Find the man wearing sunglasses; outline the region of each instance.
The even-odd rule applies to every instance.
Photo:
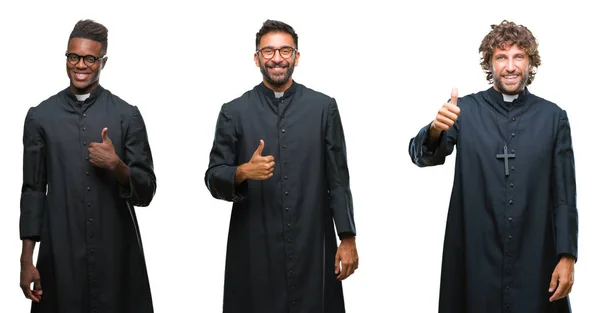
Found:
[[[107,28],[93,21],[85,20],[76,24],[69,38],[66,54],[66,68],[70,86],[28,110],[24,124],[23,143],[23,178],[21,200],[20,235],[23,245],[21,260],[21,287],[26,297],[32,300],[32,312],[86,312],[145,313],[153,311],[149,284],[134,206],[148,206],[153,199],[156,189],[156,179],[153,169],[153,161],[144,122],[139,109],[116,96],[99,84],[100,73],[107,61]],[[39,245],[37,264],[33,263],[33,253],[37,241]]]
[[[263,75],[263,81],[237,99],[221,106],[205,182],[213,198],[233,202],[227,250],[223,306],[223,313],[345,312],[342,290],[342,281],[354,273],[358,266],[358,255],[356,250],[352,195],[350,189],[344,134],[336,100],[296,82],[290,77],[299,61],[298,38],[293,28],[283,22],[267,20],[256,35],[255,63]]]

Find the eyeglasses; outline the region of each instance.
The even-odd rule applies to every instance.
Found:
[[[277,49],[270,47],[265,47],[256,51],[257,53],[260,52],[263,56],[263,57],[267,59],[272,59],[270,58],[274,57],[276,51],[279,51],[281,57],[284,58],[288,58],[292,56],[294,52],[297,52],[297,49],[291,47],[285,46],[287,47],[282,47]]]
[[[68,58],[67,59],[70,64],[74,65],[78,64],[81,58],[83,58],[84,62],[85,65],[89,67],[95,64],[97,60],[104,58],[104,55],[98,57],[91,55],[82,56],[75,53],[68,53],[68,52],[64,55]]]

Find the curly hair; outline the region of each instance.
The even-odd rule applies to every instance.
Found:
[[[96,22],[92,20],[79,20],[74,27],[69,37],[69,41],[73,38],[82,38],[91,40],[99,42],[101,45],[102,54],[106,54],[107,50],[107,42],[108,32],[107,28],[103,25]]]
[[[480,64],[487,76],[486,78],[491,85],[493,81],[492,57],[496,48],[506,49],[515,44],[527,53],[529,61],[529,77],[526,85],[531,84],[535,77],[537,67],[541,66],[541,60],[538,49],[538,42],[531,32],[527,27],[504,20],[498,25],[491,25],[491,30],[482,41],[478,51],[481,53],[481,60]]]
[[[256,35],[256,42],[255,40],[256,50],[259,47],[262,36],[270,32],[282,32],[290,34],[292,37],[294,42],[295,48],[298,48],[298,36],[293,28],[289,25],[283,22],[275,20],[266,20],[263,24],[261,28]]]

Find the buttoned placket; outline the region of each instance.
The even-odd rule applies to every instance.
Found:
[[[514,232],[516,220],[517,216],[514,216],[516,202],[515,195],[515,181],[515,174],[516,168],[514,164],[516,158],[509,160],[510,166],[510,175],[506,176],[506,182],[507,186],[506,190],[505,217],[504,226],[505,224],[504,252],[502,278],[503,296],[503,312],[510,312],[513,307],[512,298],[512,286],[514,277],[513,270],[515,258],[516,248],[515,244],[516,240]],[[513,140],[517,136],[515,128],[517,124],[518,118],[512,111],[509,115],[509,119],[508,128],[512,130],[510,134]],[[515,149],[510,149],[510,154],[515,154]]]
[[[299,300],[296,291],[295,293],[297,276],[295,272],[295,258],[294,249],[295,243],[293,235],[293,218],[295,214],[295,209],[291,204],[290,198],[295,198],[296,195],[292,195],[293,190],[290,190],[289,181],[289,167],[292,160],[290,159],[291,155],[289,152],[288,145],[285,114],[284,113],[285,103],[288,99],[282,97],[276,100],[278,103],[278,139],[279,153],[280,157],[283,161],[281,168],[281,186],[283,193],[282,207],[284,238],[284,245],[286,253],[286,264],[289,301],[290,307],[294,308]]]
[[[84,162],[84,169],[85,173],[84,182],[85,191],[82,199],[86,220],[86,232],[87,274],[90,297],[90,310],[94,313],[99,313],[98,303],[97,299],[98,295],[96,264],[95,235],[95,222],[93,212],[95,203],[92,202],[94,198],[92,196],[94,191],[92,187],[93,175],[93,166],[90,161],[89,149],[89,145],[92,141],[87,122],[88,114],[86,108],[86,102],[80,106],[79,119],[80,135],[82,147],[82,151]]]

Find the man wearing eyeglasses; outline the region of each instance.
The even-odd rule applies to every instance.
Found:
[[[28,110],[24,124],[23,143],[24,147],[20,226],[20,237],[23,243],[20,284],[25,296],[32,301],[32,312],[84,312],[142,313],[154,312],[142,246],[134,206],[148,206],[155,195],[156,185],[152,156],[143,119],[138,108],[117,97],[99,84],[100,73],[107,61],[107,28],[93,21],[85,20],[77,23],[70,34],[66,55],[66,68],[70,86]],[[37,241],[39,245],[37,264],[33,264],[33,253]]]
[[[283,22],[267,20],[257,34],[254,59],[263,76],[263,81],[240,97],[222,105],[218,119],[208,168],[205,175],[205,182],[213,198],[233,202],[227,250],[223,306],[223,313],[346,312],[341,283],[359,267],[355,239],[356,233],[343,127],[335,99],[306,87],[292,79],[293,72],[299,61],[298,38],[293,28]]]

